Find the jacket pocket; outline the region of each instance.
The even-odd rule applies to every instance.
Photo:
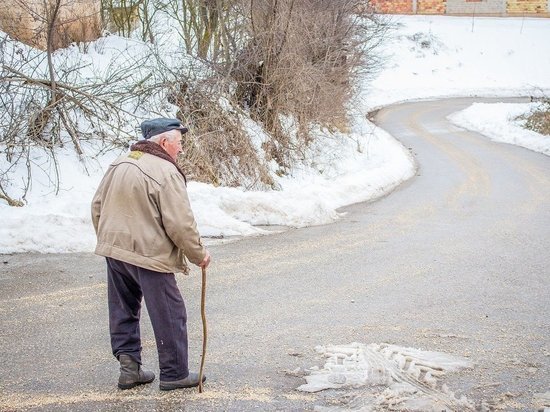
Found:
[[[107,231],[101,240],[105,243],[110,245],[116,248],[125,250],[141,256],[151,257],[158,254],[157,246],[159,240],[157,238],[147,241],[137,238],[128,232],[122,231]]]

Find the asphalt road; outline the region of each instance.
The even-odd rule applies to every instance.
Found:
[[[385,108],[376,115],[376,122],[410,148],[418,163],[417,175],[388,196],[373,203],[356,204],[345,209],[347,216],[333,224],[297,230],[210,247],[215,260],[209,272],[208,295],[209,349],[206,367],[208,381],[203,394],[190,390],[161,393],[157,382],[128,391],[117,391],[118,364],[110,353],[107,319],[105,271],[103,259],[90,254],[41,255],[31,254],[0,256],[0,410],[101,411],[311,410],[317,405],[331,405],[345,393],[332,390],[308,395],[294,390],[305,381],[284,371],[323,365],[314,350],[315,345],[384,342],[464,356],[475,362],[475,367],[446,377],[448,386],[477,404],[509,410],[536,410],[535,394],[550,390],[550,158],[512,145],[500,144],[450,125],[444,116],[467,106],[474,99],[452,99],[439,101],[410,103]],[[201,342],[199,272],[195,269],[191,276],[178,278],[188,308],[192,365],[198,365]],[[156,371],[158,367],[152,330],[146,316],[142,324],[144,364]]]

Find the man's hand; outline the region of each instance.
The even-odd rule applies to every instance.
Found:
[[[211,259],[210,252],[209,254],[208,250],[204,250],[206,251],[206,254],[203,260],[199,265],[199,267],[203,268],[207,268],[210,263]]]

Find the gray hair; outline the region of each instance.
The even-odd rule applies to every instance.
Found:
[[[177,139],[181,139],[181,132],[178,130],[170,130],[154,136],[149,139],[148,140],[153,142],[159,144],[162,139],[165,138],[172,142],[173,141]]]

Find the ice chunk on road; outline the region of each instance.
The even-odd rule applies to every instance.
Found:
[[[475,406],[464,397],[459,399],[440,380],[446,373],[465,368],[472,368],[473,364],[467,359],[439,352],[432,352],[386,344],[370,344],[353,343],[346,345],[317,346],[316,350],[327,359],[323,368],[314,367],[310,369],[310,374],[305,377],[307,383],[296,389],[306,392],[317,392],[327,389],[346,389],[369,388],[359,394],[355,393],[353,401],[346,401],[349,407],[353,403],[353,409],[372,410],[392,406],[392,410],[425,411],[446,409],[451,410],[471,410]],[[346,409],[318,407],[317,410],[341,411]]]

